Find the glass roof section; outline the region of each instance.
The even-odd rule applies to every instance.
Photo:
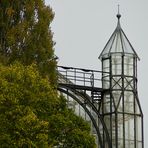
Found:
[[[109,40],[105,46],[99,57],[100,60],[103,57],[107,57],[114,53],[119,53],[124,55],[127,54],[131,54],[139,59],[139,58],[137,54],[129,41],[121,27],[120,23],[120,19],[121,15],[119,14],[117,14],[118,21],[117,26],[115,30],[111,36]]]

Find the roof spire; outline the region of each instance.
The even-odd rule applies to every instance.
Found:
[[[120,5],[118,3],[118,14],[116,15],[118,19],[119,20],[121,16],[120,11]]]
[[[120,5],[118,3],[118,15],[120,12]]]
[[[105,58],[107,58],[114,54],[115,55],[133,55],[133,57],[135,57],[139,59],[139,58],[133,47],[125,34],[122,29],[120,25],[120,16],[121,18],[119,6],[118,4],[118,11],[117,15],[118,21],[117,26],[114,31],[104,48],[99,57],[100,59]]]

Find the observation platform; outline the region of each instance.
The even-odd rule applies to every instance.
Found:
[[[88,94],[94,99],[95,97],[96,101],[98,98],[100,101],[102,93],[109,90],[107,90],[102,88],[102,74],[105,72],[95,70],[87,69],[78,68],[72,67],[59,66],[57,67],[58,75],[58,88],[65,88],[83,92],[89,92]],[[106,71],[105,73],[107,73]]]

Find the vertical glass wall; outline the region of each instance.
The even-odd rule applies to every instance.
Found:
[[[107,58],[102,59],[102,68],[103,72],[111,72],[109,73],[111,74],[103,73],[102,77],[103,83],[103,88],[106,89],[110,89],[110,93],[108,92],[104,94],[102,106],[102,113],[110,135],[110,137],[112,140],[112,147],[115,148],[142,148],[142,113],[140,109],[140,105],[138,100],[137,91],[137,70],[136,66],[137,60],[132,54],[113,53]]]

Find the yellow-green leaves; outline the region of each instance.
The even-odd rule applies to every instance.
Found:
[[[45,5],[44,0],[2,0],[0,3],[0,147],[16,148],[20,148],[24,147],[29,148],[51,148],[55,147],[76,148],[95,148],[95,143],[94,139],[90,134],[90,129],[87,123],[82,119],[76,116],[67,106],[65,98],[63,96],[59,96],[56,89],[57,82],[56,62],[54,52],[54,46],[55,44],[52,39],[53,34],[50,28],[50,25],[53,19],[54,15],[51,8]]]
[[[33,64],[28,66],[24,66],[20,63],[16,63],[9,66],[5,66],[0,63],[0,145],[3,147],[43,147],[43,148],[56,146],[67,147],[91,147],[95,147],[95,142],[93,137],[89,135],[90,128],[86,122],[84,122],[82,118],[76,116],[73,111],[67,108],[66,102],[63,96],[59,96],[57,92],[51,85],[48,77],[44,78],[38,73],[37,65]]]
[[[56,78],[54,71],[55,71],[56,63],[54,59],[54,43],[52,39],[52,34],[53,34],[50,28],[50,25],[53,19],[54,15],[52,11],[52,9],[45,5],[44,1],[40,0],[5,0],[0,2],[0,56],[5,57],[5,61],[0,59],[0,61],[6,64],[9,64],[15,61],[18,61],[25,65],[29,65],[33,63],[36,63],[39,71],[44,76],[48,75],[48,76],[53,84],[56,84]]]
[[[18,63],[8,66],[0,65],[0,123],[0,145],[3,146],[11,145],[13,147],[22,147],[25,145],[32,147],[36,147],[40,145],[45,147],[48,146],[48,128],[50,115],[54,114],[54,108],[56,109],[60,101],[58,100],[57,93],[51,87],[47,78],[42,78],[37,70],[36,65],[24,66]]]

